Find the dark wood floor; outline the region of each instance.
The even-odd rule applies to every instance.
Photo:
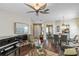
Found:
[[[59,55],[59,49],[56,47],[55,46],[53,42],[51,41],[53,40],[48,40],[48,45],[44,45],[46,50],[50,51],[51,53],[55,53]],[[34,48],[28,53],[31,57],[32,56],[36,55],[36,53],[37,53],[35,48]],[[54,56],[54,55],[53,54],[53,56]]]
[[[52,51],[56,53],[59,53],[60,49],[59,51],[59,47],[56,47],[53,42],[54,41],[50,39],[49,41],[48,39],[48,45],[47,49]]]

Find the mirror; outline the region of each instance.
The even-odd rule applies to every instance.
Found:
[[[23,23],[16,22],[15,24],[14,22],[14,34],[27,34],[29,32],[29,28],[27,24]]]

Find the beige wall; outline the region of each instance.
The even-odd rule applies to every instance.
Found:
[[[7,12],[0,12],[0,36],[3,36],[14,35],[14,24],[15,22],[19,22],[24,23],[29,25],[29,32],[30,34],[33,33],[33,29],[32,24],[35,22],[31,22],[29,18],[26,18],[21,15],[11,14]],[[74,19],[76,20],[69,20],[63,21],[66,23],[64,24],[69,24],[70,26],[70,32],[71,30],[70,35],[72,38],[77,34],[79,35],[79,19]],[[43,30],[45,34],[46,32],[46,27],[45,29],[46,24],[52,24],[53,26],[53,33],[56,33],[56,29],[55,29],[57,25],[60,25],[61,27],[62,21],[46,21],[41,23],[45,24],[44,25]],[[39,22],[38,21],[38,23],[39,23]]]
[[[70,36],[72,39],[75,35],[79,35],[79,19],[73,19],[71,20],[64,20],[65,25],[66,24],[69,24],[70,26]],[[44,25],[43,29],[45,34],[46,34],[46,28],[45,30],[46,24],[52,24],[53,26],[53,32],[55,35],[56,31],[56,26],[59,25],[61,30],[60,29],[60,33],[62,29],[61,29],[63,21],[61,20],[58,20],[54,21],[49,21],[43,22]]]
[[[69,24],[70,25],[70,37],[73,38],[75,35],[79,35],[79,31],[78,31],[79,25],[78,24],[79,24],[79,22],[77,21],[77,19],[67,20],[64,21],[64,24]],[[62,27],[62,23],[63,23],[63,21],[61,20],[60,21],[55,21],[55,23],[54,23],[54,29],[57,25],[60,25],[60,27]],[[60,32],[62,32],[60,31]],[[78,23],[78,24],[77,24]],[[55,31],[55,30],[54,31]],[[56,32],[55,32],[56,33]]]
[[[0,37],[3,36],[15,35],[14,32],[14,23],[17,22],[25,23],[26,24],[31,25],[31,20],[30,22],[28,18],[24,18],[23,16],[17,15],[15,13],[15,15],[5,12],[0,12]],[[30,25],[29,27],[29,34],[30,32]]]

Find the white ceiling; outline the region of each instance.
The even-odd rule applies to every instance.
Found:
[[[7,12],[12,14],[21,15],[27,18],[28,17],[32,20],[36,20],[34,21],[38,20],[36,21],[40,20],[44,21],[49,20],[62,20],[64,15],[64,19],[68,20],[71,19],[75,18],[79,16],[79,4],[77,3],[73,3],[75,4],[71,3],[48,3],[47,9],[48,8],[51,10],[49,12],[51,13],[46,15],[47,14],[41,14],[38,16],[35,15],[35,13],[26,14],[28,13],[25,12],[33,10],[24,4],[22,3],[0,3],[0,11],[3,12]]]

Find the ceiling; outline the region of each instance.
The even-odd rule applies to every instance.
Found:
[[[39,16],[37,16],[33,13],[28,14],[27,12],[33,10],[24,4],[22,3],[0,3],[0,11],[3,12],[7,12],[11,14],[21,15],[27,18],[27,17],[31,19],[31,20],[40,21],[38,20],[43,21],[51,20],[49,21],[56,20],[62,20],[63,19],[63,15],[65,20],[70,20],[75,18],[79,16],[79,4],[77,3],[48,3],[47,8],[51,9],[50,10],[50,12],[49,10],[50,14],[39,14]]]

